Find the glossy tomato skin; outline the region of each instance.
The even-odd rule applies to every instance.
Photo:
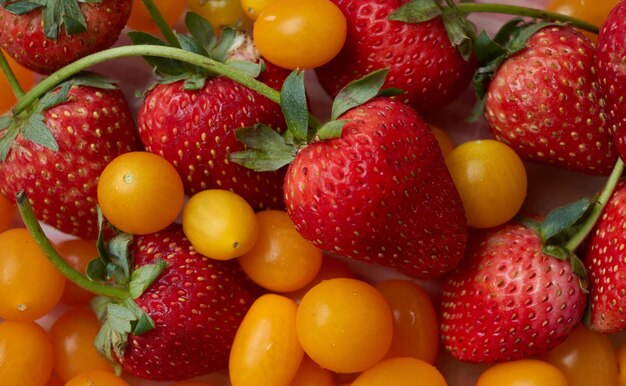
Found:
[[[350,385],[355,386],[387,386],[391,385],[414,386],[420,386],[424,385],[433,386],[448,386],[442,374],[435,367],[428,363],[415,358],[400,357],[385,360],[365,371]]]
[[[79,239],[70,239],[62,242],[57,246],[57,250],[71,266],[82,274],[86,274],[86,269],[90,261],[96,258],[99,254],[96,245],[96,241]],[[72,306],[87,306],[91,300],[95,295],[77,285],[70,281],[67,281],[61,300],[61,303]]]
[[[187,0],[186,2],[190,11],[197,13],[209,21],[218,34],[221,28],[229,26],[237,26],[243,29],[247,29],[253,24],[247,16],[243,9],[239,0]]]
[[[241,4],[243,10],[249,18],[253,21],[257,19],[261,12],[262,12],[270,6],[280,0],[240,0]]]
[[[550,0],[546,5],[546,10],[552,11],[586,21],[599,27],[603,25],[610,11],[618,4],[619,0]],[[584,31],[582,32],[595,42],[597,39],[597,35]]]
[[[567,380],[564,374],[556,367],[546,362],[533,359],[524,359],[516,361],[499,363],[493,366],[483,372],[478,379],[476,386],[515,386],[524,385],[535,386],[568,386]]]
[[[232,386],[288,386],[299,369],[304,353],[296,334],[296,304],[291,300],[283,296],[272,294],[268,294],[260,297],[254,302],[245,316],[236,334],[231,351],[229,363],[229,372]]]
[[[52,345],[48,336],[43,328],[33,322],[23,322],[5,321],[0,323],[0,379],[3,385],[14,385],[45,386],[51,374],[53,363],[53,356]]]
[[[64,385],[67,386],[130,386],[126,381],[112,373],[109,372],[97,371],[79,374]]]
[[[0,318],[18,321],[33,321],[45,315],[59,303],[65,287],[66,281],[64,277],[47,258],[40,249],[26,228],[13,228],[0,234],[0,286]]]
[[[506,144],[493,140],[477,140],[467,142],[455,148],[446,159],[446,164],[463,202],[467,219],[469,225],[476,228],[490,228],[503,224],[513,218],[521,207],[526,197],[528,184],[526,171],[523,163],[519,156]]]
[[[262,56],[270,62],[280,67],[288,69],[312,69],[327,63],[337,55],[345,42],[347,31],[347,25],[345,17],[339,8],[331,0],[279,0],[268,7],[259,15],[254,24],[254,38],[256,45]]]

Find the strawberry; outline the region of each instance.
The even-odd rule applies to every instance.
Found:
[[[162,260],[168,266],[153,283],[135,302],[154,322],[154,328],[140,335],[129,335],[123,355],[118,358],[124,370],[132,375],[153,380],[181,380],[227,368],[229,353],[237,329],[247,310],[260,292],[258,288],[246,277],[237,262],[212,260],[197,253],[185,237],[179,225],[174,225],[164,231],[150,235],[136,237],[131,248],[136,270]]]
[[[315,69],[321,84],[328,93],[334,96],[350,82],[374,70],[388,68],[390,72],[385,86],[398,88],[406,91],[400,98],[422,114],[433,114],[458,97],[468,86],[475,68],[475,62],[469,43],[474,32],[469,23],[464,18],[455,18],[453,13],[447,13],[445,19],[435,3],[429,10],[429,15],[414,22],[416,16],[402,11],[410,8],[413,2],[409,3],[405,0],[332,0],[343,12],[347,22],[347,36],[345,45],[338,55],[327,64]]]
[[[173,74],[163,62],[156,64],[164,80],[149,91],[139,112],[138,121],[140,136],[147,150],[159,154],[172,163],[182,177],[186,192],[190,195],[211,188],[218,188],[231,190],[243,197],[256,209],[285,207],[282,201],[282,186],[284,171],[257,173],[229,161],[226,156],[231,152],[244,150],[244,145],[236,140],[234,129],[263,123],[279,130],[284,129],[284,122],[279,105],[230,79],[222,76],[212,76],[198,69],[193,72]],[[237,33],[236,37],[229,39],[227,35],[222,36],[222,48],[228,52],[228,57],[216,58],[227,63],[246,63],[253,66],[260,59],[248,36]],[[280,88],[287,72],[268,63],[265,70],[258,79],[275,88]],[[151,38],[141,34],[133,33],[134,42],[149,42]],[[172,75],[184,80],[171,82]],[[189,30],[194,31],[195,26],[189,23]],[[226,34],[236,34],[231,29]]]
[[[614,333],[626,329],[626,317],[624,313],[624,296],[626,292],[626,264],[623,251],[626,239],[624,212],[626,211],[626,181],[618,184],[593,232],[587,241],[585,252],[585,261],[590,277],[589,324],[591,329],[605,333]]]
[[[585,311],[586,296],[569,260],[557,259],[542,252],[542,241],[537,232],[522,225],[510,223],[495,229],[473,233],[468,245],[468,256],[455,271],[448,276],[443,284],[441,329],[443,343],[455,358],[469,362],[485,362],[508,361],[543,354],[564,340],[580,321]]]
[[[21,64],[34,71],[45,74],[51,73],[67,64],[87,55],[107,48],[114,44],[125,25],[131,10],[132,0],[114,0],[92,1],[68,0],[49,0],[33,2],[25,0],[2,1],[0,9],[0,46]]]
[[[28,193],[38,218],[64,232],[93,240],[98,234],[96,206],[97,202],[97,184],[99,175],[109,161],[122,153],[139,149],[140,145],[130,111],[122,92],[102,78],[91,76],[68,82],[43,98],[28,111],[15,117],[6,116],[0,119],[0,175],[0,192],[8,197],[14,197],[22,189]]]
[[[522,25],[523,30],[509,45],[515,49],[504,50],[507,58],[498,69],[488,87],[485,104],[486,119],[493,134],[497,139],[509,145],[524,159],[591,174],[609,175],[617,157],[605,115],[594,64],[594,47],[592,42],[573,27],[543,24]]]
[[[626,35],[625,31],[626,25],[626,3],[622,0],[613,9],[609,15],[598,36],[597,60],[597,74],[602,92],[606,102],[606,109],[610,126],[616,143],[617,150],[622,157],[626,156],[626,128],[623,124],[626,120],[626,108],[624,104],[624,98],[626,94],[626,71],[623,59],[626,55]]]

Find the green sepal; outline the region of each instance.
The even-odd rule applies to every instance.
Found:
[[[464,15],[457,12],[455,7],[451,8],[448,8],[449,12],[445,12],[442,16],[442,19],[447,32],[448,37],[453,46],[455,46],[465,61],[469,61],[473,55],[474,47],[473,47],[476,34],[476,27]]]
[[[284,115],[288,130],[292,134],[295,141],[305,143],[308,138],[308,109],[305,90],[304,75],[304,71],[295,71],[290,73],[283,83],[280,95],[280,104]]]
[[[6,10],[16,15],[23,15],[31,12],[44,6],[43,2],[27,1],[17,1],[7,4],[8,0],[0,2]]]
[[[228,27],[222,29],[219,41],[218,41],[216,46],[210,51],[210,57],[219,62],[224,63],[228,60],[228,53],[230,49],[233,45],[237,36],[237,30]]]
[[[557,245],[544,245],[542,248],[542,252],[547,255],[564,261],[570,260],[572,253],[565,248]]]
[[[421,23],[435,18],[442,15],[442,11],[436,0],[413,0],[403,5],[388,16],[388,20],[401,21],[407,23]]]
[[[45,147],[55,152],[58,152],[59,148],[57,143],[52,133],[48,127],[44,122],[44,117],[39,113],[33,112],[28,118],[25,124],[23,125],[21,133],[24,138],[32,142]]]
[[[253,127],[241,128],[235,131],[236,137],[246,145],[249,149],[227,155],[229,160],[236,163],[258,172],[277,170],[293,161],[296,153],[296,147],[287,143],[286,139],[273,129],[266,125],[262,124],[258,124]]]
[[[570,260],[572,271],[575,274],[579,281],[579,285],[581,289],[584,293],[588,293],[589,284],[588,273],[586,268],[584,264],[579,257],[572,253]]]
[[[183,35],[176,32],[176,36],[183,50],[207,57],[208,53],[205,47],[201,43],[196,40],[194,36],[187,35]]]
[[[564,243],[576,232],[577,228],[586,218],[590,213],[597,201],[588,198],[584,198],[577,201],[554,210],[549,213],[544,220],[539,229],[539,234],[544,244],[549,245],[555,245]]]
[[[189,74],[184,77],[184,87],[183,85],[184,90],[188,90],[194,91],[201,90],[205,86],[206,80],[206,75],[198,74]]]
[[[60,85],[50,92],[46,93],[40,100],[35,110],[35,111],[42,112],[60,104],[67,102],[69,100],[68,95],[70,90],[72,86],[72,81],[70,80]],[[60,90],[55,93],[56,90]]]
[[[318,140],[326,140],[341,137],[342,131],[343,128],[348,121],[346,120],[336,120],[325,123],[321,128],[320,126],[316,134]]]
[[[334,100],[332,105],[331,120],[335,120],[349,110],[370,100],[378,95],[384,83],[390,69],[384,69],[376,70],[350,83],[340,90]]]
[[[160,75],[180,75],[185,73],[187,69],[187,66],[181,62],[176,60],[164,58],[150,57],[143,57]],[[134,45],[148,45],[169,46],[166,42],[156,37],[141,31],[132,31],[128,33],[128,35]]]
[[[225,64],[229,67],[234,69],[247,75],[253,78],[258,77],[265,69],[265,65],[262,61],[258,63],[249,62],[245,61],[237,60],[228,60]]]
[[[393,97],[401,95],[406,94],[406,90],[405,90],[398,88],[392,87],[388,87],[390,88],[384,88],[379,91],[377,96],[386,97]]]
[[[0,161],[4,162],[8,154],[11,149],[13,142],[19,134],[19,129],[13,121],[10,126],[6,129],[1,131],[3,137],[0,137]]]
[[[213,47],[216,43],[216,37],[212,25],[206,19],[194,12],[186,12],[185,19],[185,24],[188,30],[198,43],[207,50]]]
[[[138,268],[133,271],[130,278],[129,288],[132,299],[135,299],[141,296],[162,273],[167,267],[167,263],[163,260],[158,260],[153,264],[145,265]]]
[[[113,279],[117,284],[124,285],[129,285],[131,274],[131,261],[129,247],[133,240],[133,235],[125,233],[121,233],[109,241],[107,245],[108,253],[108,260],[106,265],[107,269],[107,279]]]

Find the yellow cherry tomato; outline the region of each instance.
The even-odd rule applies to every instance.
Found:
[[[517,213],[523,204],[527,191],[527,177],[525,168],[519,156],[506,144],[492,140],[478,140],[465,143],[455,148],[446,159],[447,166],[461,197],[469,226],[480,228],[488,228],[498,226],[512,219]]]
[[[562,372],[556,367],[546,362],[533,359],[525,359],[516,361],[500,363],[493,366],[484,371],[480,376],[477,382],[476,386],[568,386],[567,380]]]
[[[54,356],[54,373],[61,379],[66,382],[80,374],[93,371],[104,371],[113,372],[114,370],[109,362],[99,354],[94,345],[94,341],[100,329],[100,322],[92,311],[85,309],[73,309],[66,312],[54,322],[49,333],[52,341]]]
[[[436,360],[439,342],[439,332],[436,311],[428,294],[415,283],[405,280],[389,280],[378,283],[376,287],[390,304],[394,320],[394,328],[392,344],[386,356],[387,358],[402,357],[412,357],[423,360],[432,364]]]
[[[241,5],[240,0],[187,0],[187,4],[190,10],[198,14],[208,20],[217,33],[222,27],[229,26],[238,26],[243,29],[247,29],[252,25],[252,21],[248,18]]]
[[[296,304],[291,300],[283,296],[272,294],[268,294],[260,297],[254,302],[245,316],[236,334],[231,351],[229,363],[229,369],[230,379],[233,386],[288,386],[298,370],[304,354],[296,335]]]
[[[552,11],[577,18],[586,21],[599,27],[601,27],[605,21],[609,13],[617,4],[620,0],[550,0],[546,6],[546,10]],[[582,32],[595,42],[597,39],[597,35],[584,31]]]
[[[311,282],[320,270],[322,259],[322,251],[300,235],[292,223],[286,211],[270,210],[257,213],[259,228],[258,237],[252,249],[238,259],[244,271],[254,282],[267,289],[277,292],[285,292],[298,290]]]
[[[332,374],[330,371],[323,368],[316,363],[307,356],[305,355],[296,374],[289,385],[290,386],[333,386],[333,379]]]
[[[16,209],[15,205],[4,195],[0,194],[0,232],[7,230],[11,226],[13,222],[15,217]]]
[[[5,321],[0,323],[0,384],[4,385],[27,386],[45,386],[51,374],[53,363],[53,355],[51,342],[44,329],[34,322],[23,322]]]
[[[123,154],[117,157],[107,165],[101,174],[98,184],[97,192],[99,205],[105,218],[113,225],[124,232],[139,235],[150,234],[161,230],[168,226],[178,217],[184,201],[184,190],[182,181],[175,168],[161,156],[152,153],[138,151]]]
[[[128,21],[127,26],[132,29],[150,33],[159,33],[160,31],[144,4],[142,0],[133,0],[133,3]],[[185,8],[185,2],[181,0],[153,0],[154,4],[161,14],[169,26],[174,26],[181,16]]]
[[[70,380],[65,386],[130,386],[128,383],[114,374],[109,372],[97,371],[80,374]]]
[[[54,266],[42,252],[26,228],[14,228],[0,234],[0,317],[10,320],[25,321],[33,321],[45,315],[57,305],[63,293],[66,281],[64,277]]]
[[[348,373],[362,371],[374,365],[384,357],[392,342],[393,322],[390,306],[380,292],[372,286],[360,280],[344,278],[325,280],[312,288],[302,299],[298,308],[296,321],[298,337],[305,351],[315,362],[332,371]]]
[[[413,358],[400,357],[386,360],[379,363],[362,373],[351,385],[354,386],[448,386],[442,374],[432,365],[419,359]]]
[[[254,40],[261,55],[270,62],[280,67],[288,69],[310,69],[318,67],[330,61],[339,53],[345,42],[347,31],[347,25],[345,17],[339,8],[331,0],[279,0],[267,8],[259,15],[254,24]]]
[[[242,8],[248,17],[252,20],[256,20],[261,12],[262,12],[278,0],[240,0]]]
[[[437,140],[442,151],[444,158],[445,158],[451,153],[454,148],[453,142],[449,134],[444,130],[438,127],[430,125],[431,129]]]
[[[227,260],[244,255],[253,248],[259,234],[259,222],[252,208],[241,196],[226,190],[212,189],[197,193],[190,198],[183,211],[183,231],[196,250],[201,254],[217,260]]]
[[[57,250],[72,267],[81,273],[85,275],[87,266],[91,260],[95,259],[99,254],[96,246],[96,242],[91,240],[71,239],[62,242],[58,245]],[[61,299],[61,303],[73,306],[82,306],[89,305],[90,300],[94,297],[94,295],[70,281],[67,281],[64,292]]]
[[[610,340],[607,335],[589,330],[583,325],[579,325],[564,342],[546,354],[542,358],[560,369],[568,380],[568,386],[618,386],[618,360]]]

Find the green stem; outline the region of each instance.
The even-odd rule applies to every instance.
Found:
[[[596,223],[602,214],[604,209],[613,193],[618,182],[624,171],[624,163],[620,157],[615,165],[612,172],[594,206],[589,217],[577,233],[566,243],[565,248],[573,253],[587,237],[594,227]]]
[[[159,29],[170,45],[177,48],[181,48],[180,44],[177,38],[172,29],[168,23],[164,18],[152,0],[142,0],[146,8]]]
[[[23,96],[13,110],[14,114],[19,114],[39,98],[65,80],[83,70],[94,65],[112,60],[126,57],[147,56],[174,59],[204,68],[212,72],[229,78],[255,91],[276,103],[280,103],[280,93],[274,89],[259,81],[235,69],[207,57],[177,48],[151,45],[138,45],[136,46],[124,46],[101,51],[78,60],[50,75],[39,83]]]
[[[17,99],[20,99],[24,94],[24,92],[16,77],[14,73],[10,67],[2,51],[0,51],[0,68],[5,75],[8,82],[13,92]]]
[[[539,19],[563,22],[567,22],[578,28],[595,34],[599,33],[599,28],[592,24],[576,18],[558,13],[539,9],[503,4],[481,3],[457,3],[457,9],[462,13],[468,14],[471,13],[496,13],[530,17]]]
[[[57,269],[68,279],[86,290],[95,294],[112,298],[123,300],[129,298],[130,294],[128,288],[120,288],[112,287],[90,280],[85,276],[76,270],[59,254],[44,233],[34,214],[31,205],[26,195],[23,191],[17,194],[17,204],[24,223],[36,242],[43,252]]]

